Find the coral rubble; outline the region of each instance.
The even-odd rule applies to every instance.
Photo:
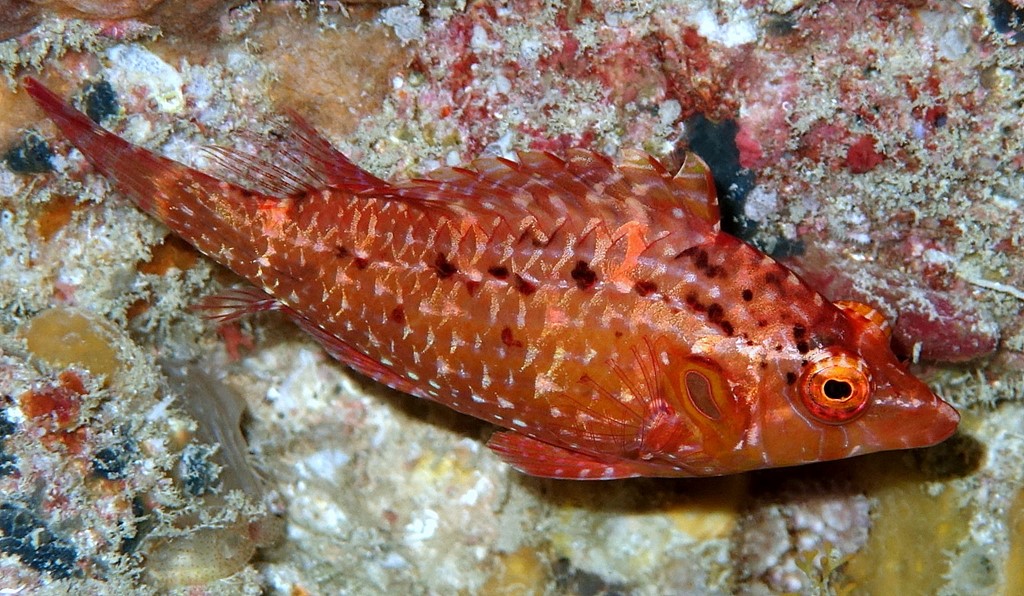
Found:
[[[1024,415],[1024,132],[1019,121],[1024,92],[1020,1],[740,0],[545,2],[413,0],[406,2],[203,2],[189,15],[173,2],[118,2],[97,13],[89,2],[9,3],[0,41],[0,388],[0,590],[67,589],[89,592],[366,593],[662,593],[889,592],[910,586],[941,593],[1016,593],[1024,583],[1024,449],[1020,421]],[[957,437],[933,449],[723,479],[576,484],[529,479],[511,472],[482,446],[491,429],[433,405],[395,394],[345,370],[286,322],[269,313],[217,328],[189,307],[239,281],[172,237],[110,188],[19,93],[19,76],[37,75],[101,123],[131,141],[200,168],[214,167],[200,148],[214,143],[257,153],[280,134],[282,109],[298,110],[358,163],[384,177],[409,176],[486,155],[513,157],[518,149],[592,148],[609,154],[640,147],[675,165],[687,149],[706,156],[730,215],[723,224],[788,264],[832,298],[869,301],[894,321],[896,344],[916,371],[965,414]]]

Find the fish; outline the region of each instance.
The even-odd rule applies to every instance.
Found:
[[[959,413],[910,372],[890,346],[891,326],[878,310],[861,302],[828,300],[775,260],[722,229],[714,181],[706,163],[689,153],[674,173],[648,153],[625,150],[617,160],[580,147],[562,154],[521,150],[515,158],[481,157],[461,167],[442,167],[417,178],[390,182],[362,170],[295,113],[271,160],[225,148],[212,148],[220,174],[205,173],[138,147],[99,126],[30,76],[24,89],[75,148],[132,201],[194,247],[253,284],[208,299],[224,321],[271,309],[285,314],[341,363],[393,389],[435,402],[500,427],[486,443],[504,461],[525,474],[546,478],[604,480],[634,477],[705,477],[838,459],[880,451],[931,446],[951,436],[958,426]]]

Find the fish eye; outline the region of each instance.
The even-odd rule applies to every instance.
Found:
[[[851,421],[862,413],[868,404],[871,393],[871,381],[863,361],[839,350],[825,349],[806,365],[799,382],[800,397],[808,411],[818,420],[827,424],[841,424]]]
[[[831,379],[826,380],[823,386],[823,392],[828,399],[837,400],[843,400],[848,398],[852,393],[852,388],[849,382],[839,379],[829,378]]]

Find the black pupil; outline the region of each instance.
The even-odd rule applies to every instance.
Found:
[[[826,397],[833,400],[844,400],[850,397],[852,393],[852,386],[847,382],[833,379],[829,379],[824,383],[823,390]]]

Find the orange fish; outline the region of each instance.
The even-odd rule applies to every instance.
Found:
[[[953,434],[959,414],[907,371],[890,349],[889,325],[877,311],[859,302],[830,302],[772,259],[720,229],[717,200],[708,167],[692,154],[674,176],[651,156],[633,152],[617,163],[591,151],[575,150],[562,157],[542,152],[520,152],[518,159],[480,158],[464,168],[441,168],[420,179],[389,183],[360,169],[297,117],[275,164],[225,149],[216,150],[220,163],[245,182],[235,185],[139,148],[104,130],[30,77],[24,87],[68,139],[141,207],[208,256],[251,281],[259,290],[233,292],[211,303],[232,308],[226,319],[261,310],[281,310],[310,333],[338,360],[381,383],[503,427],[487,444],[507,462],[527,474],[553,478],[608,479],[638,476],[710,476],[835,459],[884,450],[928,446]]]

